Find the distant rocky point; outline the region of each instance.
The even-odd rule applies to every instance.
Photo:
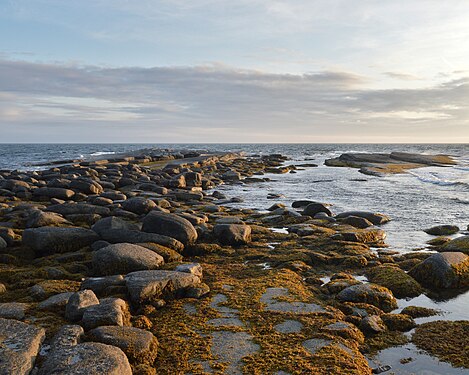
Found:
[[[364,174],[378,176],[383,176],[387,174],[392,174],[403,173],[407,170],[429,166],[448,166],[458,164],[449,155],[433,155],[417,154],[401,152],[391,152],[390,154],[378,153],[346,153],[341,155],[337,158],[329,159],[325,160],[325,165],[336,167],[344,167],[359,168],[359,171]]]

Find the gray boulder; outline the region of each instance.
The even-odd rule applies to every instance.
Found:
[[[58,227],[41,227],[26,229],[23,233],[23,245],[31,248],[39,255],[47,255],[57,253],[73,252],[90,245],[100,239],[94,231],[79,227],[64,228]]]
[[[365,303],[373,305],[386,312],[389,312],[397,308],[397,302],[390,290],[384,287],[369,283],[371,284],[361,284],[349,286],[341,291],[337,296],[340,301],[344,302]]]
[[[132,375],[131,367],[126,356],[122,350],[117,347],[93,342],[79,344],[66,349],[52,351],[47,357],[37,375]]]
[[[139,363],[144,363],[153,364],[157,355],[158,345],[158,341],[152,333],[138,328],[130,327],[108,326],[102,326],[92,330],[88,333],[89,337],[94,341],[118,347],[126,354],[131,361]]]
[[[425,286],[432,288],[464,288],[469,286],[469,256],[461,252],[444,252],[431,255],[431,256],[411,269],[408,274]]]
[[[114,216],[110,216],[99,220],[90,228],[101,236],[107,232],[113,230],[117,230],[119,231],[124,230],[140,230],[139,225],[135,224]]]
[[[65,315],[66,319],[72,321],[78,321],[82,319],[85,310],[91,306],[96,305],[100,303],[93,291],[89,290],[83,290],[73,294],[69,299],[66,306]]]
[[[55,198],[63,200],[68,200],[74,196],[75,192],[72,190],[63,188],[55,187],[43,187],[33,190],[33,195],[39,197]]]
[[[328,207],[328,205],[320,203],[311,203],[305,207],[302,214],[305,216],[309,216],[313,217],[317,214],[321,212],[325,213],[329,216],[333,216],[333,214]]]
[[[140,215],[146,214],[151,211],[151,210],[157,206],[156,203],[151,200],[147,199],[143,197],[134,197],[129,199],[128,199],[122,203],[122,205],[123,209],[134,213]]]
[[[454,225],[439,225],[424,230],[427,234],[439,236],[445,236],[454,234],[458,232],[459,232],[459,227]]]
[[[151,212],[144,218],[142,230],[145,232],[154,233],[170,237],[176,239],[186,246],[195,243],[198,237],[197,232],[192,224],[187,220],[177,215],[158,212]],[[149,241],[139,241],[142,242],[151,242]]]
[[[40,349],[42,343],[45,337],[45,330],[41,328],[23,323],[16,320],[4,319],[0,319],[0,374],[5,375],[11,374],[20,375],[25,375],[30,374],[34,366],[35,361]]]
[[[157,269],[164,263],[164,259],[158,254],[144,247],[138,245],[126,243],[120,243],[107,246],[93,253],[92,260],[93,268],[98,275],[107,275],[126,274],[135,271]]]
[[[149,271],[139,271],[128,274],[125,278],[128,291],[133,302],[138,304],[157,300],[163,298],[183,297],[188,289],[199,285],[200,281],[199,277],[189,273],[173,271],[157,270],[151,270]]]
[[[97,182],[90,179],[81,178],[77,178],[79,179],[72,180],[70,184],[70,188],[76,190],[80,192],[88,195],[91,194],[99,194],[103,192],[104,190],[102,186]]]
[[[110,216],[110,209],[106,207],[98,206],[85,203],[76,203],[72,202],[70,203],[59,204],[48,206],[46,211],[54,212],[63,215],[72,215],[85,214],[90,215],[95,214],[103,216]]]
[[[99,304],[88,307],[84,311],[82,319],[82,324],[86,331],[103,325],[110,326],[110,325],[123,326],[129,324],[129,313],[127,304],[123,299],[117,298],[103,298]]]
[[[238,246],[246,244],[251,241],[251,227],[247,225],[237,224],[218,224],[214,226],[213,231],[219,242],[223,245]]]
[[[38,308],[42,310],[64,310],[70,298],[74,293],[72,292],[63,292],[65,293],[60,293],[52,296],[43,301],[38,304]]]
[[[390,221],[389,217],[385,215],[380,213],[376,213],[360,211],[350,211],[342,213],[341,213],[335,216],[335,218],[340,219],[342,219],[351,216],[361,217],[366,219],[373,223],[375,225],[380,225]]]
[[[443,251],[456,252],[462,252],[466,254],[469,254],[469,235],[465,235],[454,239],[446,243],[443,247]]]
[[[9,302],[5,303],[0,303],[0,318],[23,320],[25,316],[25,311],[27,307],[27,304],[23,303],[13,302]]]
[[[25,226],[27,228],[34,228],[48,226],[71,225],[71,223],[58,214],[51,212],[44,212],[39,210],[35,210],[29,214]]]

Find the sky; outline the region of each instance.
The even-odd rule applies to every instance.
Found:
[[[86,0],[74,1],[52,0],[0,0],[0,142],[30,142],[207,143],[211,142],[246,143],[469,143],[469,1],[465,0],[288,0]]]

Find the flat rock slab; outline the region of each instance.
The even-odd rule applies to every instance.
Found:
[[[266,305],[265,310],[269,311],[303,314],[322,312],[327,312],[324,308],[318,304],[301,302],[292,302],[278,301],[277,298],[291,296],[287,288],[267,288],[263,295],[261,296],[260,301]]]
[[[312,354],[314,354],[318,351],[324,347],[329,345],[333,343],[333,341],[331,340],[315,338],[314,339],[310,339],[303,342],[303,346],[306,350]]]
[[[54,351],[48,356],[39,371],[38,375],[132,375],[132,371],[127,358],[123,351],[117,347],[93,342],[88,342],[71,347],[67,349]]]
[[[210,319],[207,324],[217,327],[224,326],[228,326],[243,327],[244,323],[238,318],[238,310],[229,307],[223,306],[219,306],[228,300],[224,294],[216,294],[212,299],[210,307],[216,310],[220,313],[221,317],[219,318]]]
[[[242,375],[242,358],[260,350],[260,346],[252,341],[252,337],[249,333],[241,332],[217,331],[212,334],[212,341],[211,350],[213,355],[218,357],[219,361],[229,364],[224,373],[228,375]]]
[[[304,325],[300,322],[295,320],[286,320],[282,323],[278,324],[274,326],[274,328],[277,332],[282,333],[288,334],[291,333],[297,333],[301,331]]]
[[[14,374],[17,375],[29,374],[33,367],[41,345],[45,337],[45,330],[43,329],[14,320],[4,319],[0,319],[0,375]]]
[[[137,303],[148,302],[162,298],[175,297],[183,297],[188,288],[195,287],[200,284],[200,280],[197,276],[183,272],[159,270],[150,270],[146,271],[139,271],[130,273],[125,277],[126,283],[132,302]]]
[[[14,302],[10,302],[12,303],[0,303],[0,318],[13,319],[20,320],[24,319],[25,315],[25,311],[27,307],[27,304]]]

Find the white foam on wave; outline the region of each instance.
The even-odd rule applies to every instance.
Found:
[[[90,154],[90,156],[99,156],[103,155],[116,154],[116,152],[110,151],[104,151],[102,152],[95,152]]]
[[[432,167],[417,169],[408,172],[414,176],[422,182],[442,186],[447,186],[464,185],[469,186],[469,167],[461,166],[456,166],[452,167],[440,168],[437,170]]]

